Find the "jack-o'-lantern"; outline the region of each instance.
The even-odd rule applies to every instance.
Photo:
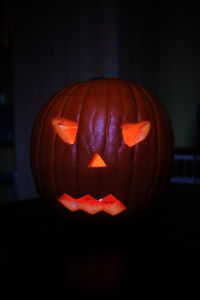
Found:
[[[64,88],[58,92],[48,101],[44,104],[35,120],[31,140],[31,161],[33,173],[37,189],[42,198],[67,214],[85,214],[89,218],[95,215],[108,214],[109,218],[124,214],[134,216],[152,206],[169,178],[173,157],[173,137],[171,123],[167,111],[158,99],[150,92],[138,84],[117,79],[101,79],[75,83]]]

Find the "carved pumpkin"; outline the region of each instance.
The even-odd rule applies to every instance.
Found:
[[[173,156],[173,138],[171,124],[166,110],[160,102],[153,94],[137,84],[117,79],[100,79],[75,83],[64,88],[57,93],[48,101],[44,104],[35,121],[32,133],[31,144],[31,161],[33,173],[37,189],[41,197],[51,204],[67,214],[85,214],[89,218],[93,215],[108,214],[109,218],[121,214],[134,216],[152,206],[162,190],[170,174]]]

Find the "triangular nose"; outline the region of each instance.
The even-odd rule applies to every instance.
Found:
[[[90,162],[88,167],[106,167],[106,163],[104,161],[98,153],[95,153],[93,156],[91,161]]]

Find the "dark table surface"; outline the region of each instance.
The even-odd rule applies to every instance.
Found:
[[[1,240],[0,257],[1,290],[17,295],[24,293],[28,296],[33,294],[51,296],[56,293],[58,299],[62,299],[60,295],[64,295],[66,300],[84,297],[96,299],[116,299],[133,298],[134,295],[152,292],[158,294],[161,300],[168,292],[171,296],[173,291],[195,293],[199,296],[200,276],[200,186],[194,185],[170,184],[163,194],[158,205],[147,214],[135,219],[131,225],[102,228],[98,228],[73,224],[56,214],[40,199],[30,199],[10,204],[0,206],[0,236]]]

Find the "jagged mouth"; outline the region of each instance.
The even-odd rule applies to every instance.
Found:
[[[97,214],[98,213],[102,211],[113,216],[117,215],[126,210],[126,206],[114,196],[111,194],[99,199],[98,200],[88,194],[77,199],[74,198],[70,196],[66,193],[65,193],[60,197],[58,199],[59,203],[60,203],[66,208],[73,212],[80,210],[81,210],[91,215]]]

